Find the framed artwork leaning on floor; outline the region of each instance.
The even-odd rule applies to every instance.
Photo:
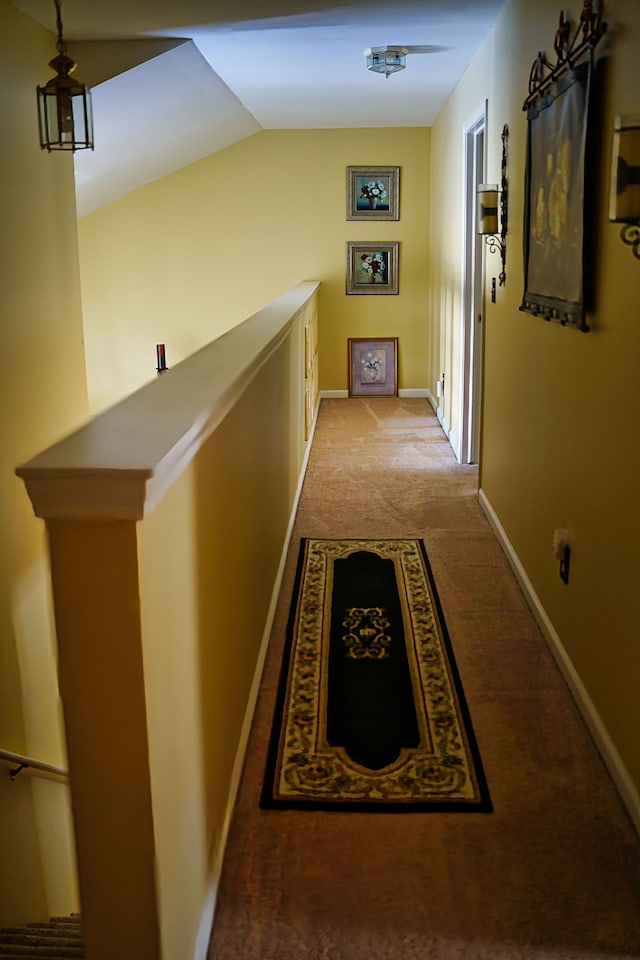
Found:
[[[398,337],[373,339],[357,338],[348,338],[348,388],[350,397],[392,397],[398,395],[397,376],[397,359]]]

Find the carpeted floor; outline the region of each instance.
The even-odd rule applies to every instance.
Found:
[[[5,960],[35,960],[54,957],[58,960],[83,960],[84,956],[81,919],[77,913],[70,916],[51,917],[48,921],[31,923],[21,928],[9,928],[0,930],[0,959]]]
[[[323,400],[298,515],[226,855],[209,960],[521,960],[618,960],[640,957],[640,843],[502,553],[476,502],[476,468],[458,466],[426,399]],[[261,810],[259,801],[299,541],[300,537],[421,537],[425,541],[460,671],[493,800],[494,814],[394,814]]]

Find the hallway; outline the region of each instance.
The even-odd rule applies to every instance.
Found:
[[[503,554],[477,502],[477,469],[458,464],[429,404],[424,399],[323,400],[293,534],[228,845],[209,956],[211,960],[508,960],[593,960],[640,957],[640,842]],[[389,814],[260,810],[258,805],[299,541],[300,537],[421,537],[425,541],[475,730],[494,807],[493,814],[435,813]]]

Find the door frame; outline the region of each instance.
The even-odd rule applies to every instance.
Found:
[[[483,291],[484,285],[482,247],[482,237],[477,234],[476,225],[477,210],[476,193],[478,184],[485,182],[486,160],[486,140],[488,101],[486,101],[468,118],[463,127],[463,235],[462,268],[462,308],[460,368],[460,436],[458,458],[461,463],[478,463],[482,415],[483,337]]]

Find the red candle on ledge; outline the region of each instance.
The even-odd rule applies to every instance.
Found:
[[[166,365],[165,344],[157,344],[156,347],[157,372],[161,372],[167,369]]]

